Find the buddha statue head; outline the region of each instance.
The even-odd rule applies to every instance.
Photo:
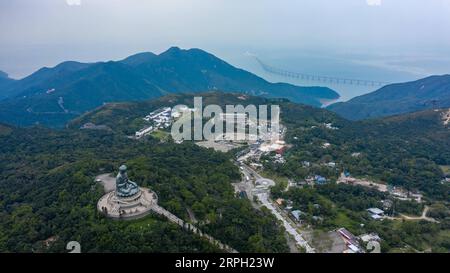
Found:
[[[121,173],[125,173],[127,170],[127,169],[126,165],[121,165],[119,168],[119,172]]]

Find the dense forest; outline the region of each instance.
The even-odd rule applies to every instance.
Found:
[[[357,177],[367,177],[371,179],[396,186],[402,186],[410,190],[418,190],[424,192],[430,199],[449,200],[450,194],[450,185],[441,183],[444,174],[439,165],[450,165],[450,130],[443,125],[440,111],[429,111],[375,120],[352,122],[345,120],[330,112],[296,104],[287,103],[282,106],[282,120],[288,128],[286,139],[293,147],[286,152],[287,163],[283,165],[267,166],[284,175],[299,180],[303,179],[309,175],[318,174],[335,180],[344,170]],[[336,169],[328,168],[322,164],[334,161],[337,165]],[[312,167],[306,167],[301,164],[305,161],[312,163]],[[333,130],[326,127],[327,123],[332,124]],[[323,148],[323,143],[330,143],[329,147]]]
[[[450,130],[442,123],[441,112],[433,110],[388,118],[351,122],[325,110],[285,103],[282,107],[282,121],[287,127],[286,141],[292,146],[284,153],[286,164],[279,164],[270,160],[271,155],[262,158],[266,172],[295,181],[302,181],[309,176],[320,175],[326,177],[330,183],[313,187],[295,188],[285,191],[285,186],[279,184],[272,188],[272,197],[293,201],[293,207],[302,211],[302,220],[313,227],[316,232],[325,232],[341,227],[345,227],[355,234],[375,232],[382,238],[382,252],[417,251],[449,252],[450,246],[450,210],[448,205],[450,184],[443,182],[444,173],[441,167],[450,165]],[[334,183],[344,170],[355,177],[366,178],[373,181],[424,193],[426,204],[392,199],[385,193],[359,186],[352,186]],[[413,215],[420,215],[427,203],[431,208],[427,215],[436,218],[439,222],[393,220],[373,221],[365,209],[372,207],[383,207],[382,201],[393,200],[394,205],[385,211],[389,215],[396,216],[400,214]],[[335,167],[326,166],[328,162],[336,163]],[[324,148],[323,143],[330,143]]]
[[[63,252],[67,242],[74,240],[81,242],[83,252],[207,252],[219,251],[205,241],[158,216],[149,216],[138,221],[120,222],[106,219],[96,212],[96,202],[103,193],[102,187],[93,180],[96,175],[115,171],[121,163],[129,165],[129,176],[140,185],[149,187],[158,194],[160,204],[185,220],[190,221],[187,209],[192,210],[203,230],[239,251],[248,252],[287,252],[287,245],[281,229],[275,224],[271,214],[253,209],[248,200],[235,198],[230,182],[240,178],[239,173],[227,155],[214,152],[189,143],[178,145],[171,143],[162,143],[150,137],[142,141],[135,141],[109,131],[65,130],[57,131],[39,127],[29,128],[12,128],[2,125],[0,137],[1,150],[0,157],[0,251],[15,252]]]

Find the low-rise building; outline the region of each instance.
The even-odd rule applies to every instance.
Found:
[[[314,177],[314,181],[315,183],[320,185],[323,184],[327,183],[327,179],[326,178],[319,175],[315,175]]]
[[[336,231],[342,236],[342,237],[348,249],[344,250],[344,253],[360,253],[364,251],[360,248],[360,246],[358,240],[358,238],[345,228],[341,228]]]
[[[362,242],[367,243],[371,241],[375,241],[380,242],[381,240],[382,239],[378,236],[379,235],[375,233],[372,233],[368,234],[363,234],[358,237],[360,238]]]
[[[275,163],[284,164],[286,161],[284,157],[280,154],[276,154],[273,159],[273,160]]]
[[[335,168],[336,167],[336,163],[334,162],[329,162],[324,164],[326,165],[326,166],[331,168]]]
[[[301,220],[301,216],[303,213],[302,211],[298,210],[292,210],[294,211],[290,211],[292,212],[290,213],[292,217],[293,217],[295,221],[300,222]]]
[[[333,124],[331,123],[324,123],[323,126],[324,124],[325,128],[333,130],[336,130],[340,128],[333,126]]]
[[[282,206],[284,203],[284,199],[280,198],[279,197],[276,201],[276,202],[278,206]]]
[[[366,210],[369,212],[369,213],[372,219],[373,218],[375,220],[379,220],[384,218],[384,211],[378,208],[370,208]]]
[[[142,129],[135,133],[136,138],[140,138],[152,132],[153,131],[153,127],[152,126]]]
[[[332,145],[331,144],[327,142],[328,143],[324,143],[322,146],[322,148],[328,148]]]

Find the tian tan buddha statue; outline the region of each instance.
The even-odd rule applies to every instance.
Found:
[[[129,180],[127,174],[127,166],[123,165],[119,167],[119,172],[116,178],[116,195],[119,197],[129,197],[134,195],[139,192],[139,188],[137,184],[136,183]]]

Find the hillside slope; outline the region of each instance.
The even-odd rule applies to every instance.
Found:
[[[447,123],[449,109],[423,111],[382,118],[357,121],[349,121],[328,110],[294,103],[284,100],[276,100],[258,97],[246,96],[244,100],[242,95],[233,93],[209,92],[200,94],[204,99],[204,106],[210,103],[219,104],[243,104],[279,104],[281,109],[281,121],[288,127],[286,139],[293,146],[288,152],[285,175],[294,179],[304,179],[307,173],[301,172],[303,161],[315,162],[319,165],[331,161],[340,163],[340,168],[345,169],[358,176],[368,176],[395,185],[401,185],[411,189],[418,189],[437,199],[446,199],[449,195],[449,187],[441,184],[443,174],[438,165],[450,165],[450,123]],[[176,94],[144,102],[107,104],[71,122],[69,127],[76,129],[89,122],[99,125],[104,125],[121,134],[131,135],[144,126],[142,117],[157,108],[179,104],[192,105],[194,94]],[[337,172],[328,173],[329,169],[325,174],[336,176]],[[323,148],[324,143],[330,143],[329,148]],[[327,128],[326,124],[331,124],[334,129]],[[354,152],[360,156],[353,156]],[[311,169],[307,171],[319,171]]]
[[[0,100],[8,96],[8,93],[4,90],[8,88],[9,88],[9,86],[15,82],[15,80],[8,77],[8,74],[2,71],[0,71]]]
[[[370,118],[387,116],[424,110],[438,107],[439,108],[450,107],[450,75],[445,75],[441,76],[433,76],[411,82],[388,85],[374,92],[353,98],[347,102],[336,103],[328,106],[328,109],[335,112],[348,119],[355,120]]]
[[[191,215],[200,222],[202,229],[241,252],[286,252],[288,248],[281,227],[276,224],[276,219],[267,212],[254,209],[248,200],[236,198],[231,183],[240,179],[238,168],[231,162],[231,156],[209,150],[187,142],[180,145],[152,140],[135,141],[109,131],[75,130],[66,129],[56,130],[41,127],[21,128],[9,128],[9,133],[1,134],[2,128],[0,124],[0,252],[66,252],[66,243],[74,238],[83,245],[83,252],[149,252],[153,253],[170,252],[218,252],[217,248],[194,234],[184,231],[174,224],[153,214],[136,221],[112,221],[100,216],[96,209],[96,203],[104,193],[101,185],[95,182],[95,176],[104,173],[115,173],[121,164],[128,164],[130,177],[141,186],[150,188],[158,194],[158,204],[186,221],[191,221]]]

